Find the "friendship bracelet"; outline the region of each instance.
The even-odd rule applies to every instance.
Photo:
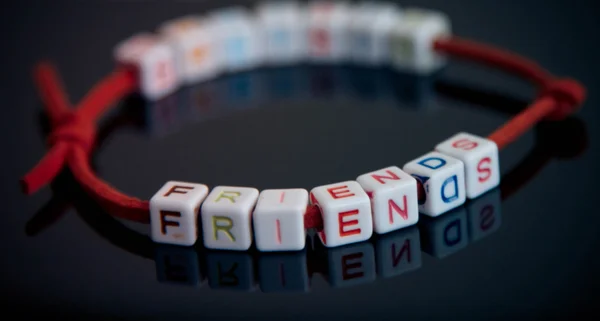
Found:
[[[254,15],[241,8],[219,10],[204,18],[184,18],[162,26],[160,38],[145,34],[133,37],[118,45],[115,54],[119,67],[94,87],[75,109],[71,109],[54,69],[45,62],[36,68],[36,79],[53,129],[48,139],[51,148],[44,158],[21,180],[24,191],[31,194],[53,179],[66,164],[77,180],[109,213],[121,218],[150,223],[154,242],[182,245],[195,245],[199,234],[198,215],[202,218],[203,244],[210,249],[247,250],[254,240],[260,251],[289,251],[305,248],[306,229],[316,228],[324,245],[330,247],[359,242],[370,238],[373,232],[382,234],[416,224],[419,214],[438,216],[496,187],[500,180],[498,152],[543,119],[560,120],[573,112],[584,100],[585,88],[575,80],[557,78],[527,59],[499,49],[450,36],[449,23],[444,15],[431,11],[399,8],[388,4],[366,3],[354,6],[343,3],[317,1],[305,7],[293,3],[261,4]],[[118,99],[137,90],[149,100],[159,99],[173,92],[181,84],[210,79],[221,72],[232,72],[252,68],[263,62],[271,64],[287,64],[305,58],[317,63],[348,60],[369,65],[390,65],[396,69],[422,75],[431,75],[443,66],[447,55],[493,66],[531,81],[539,90],[539,96],[531,105],[486,138],[461,132],[434,147],[434,151],[405,164],[402,169],[393,166],[362,175],[353,180],[316,187],[309,192],[303,189],[259,190],[247,187],[217,186],[210,191],[206,185],[186,182],[167,182],[149,202],[122,194],[94,174],[89,165],[89,156],[95,141],[95,121]]]

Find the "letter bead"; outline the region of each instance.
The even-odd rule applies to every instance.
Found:
[[[386,168],[359,176],[357,181],[367,193],[371,200],[374,231],[381,234],[416,224],[418,220],[419,212],[418,206],[417,184],[416,179],[394,166]]]
[[[466,196],[471,199],[475,198],[492,189],[499,185],[500,181],[500,175],[498,151],[497,145],[493,141],[480,137],[466,133],[460,133],[437,145],[434,149],[439,152],[459,159],[464,163],[465,167]]]
[[[402,71],[425,75],[431,74],[440,68],[445,64],[446,59],[442,56],[435,52],[433,44],[436,39],[446,36],[450,34],[450,24],[448,19],[444,14],[433,11],[418,9],[406,9],[393,27],[390,36],[390,59],[393,66]]]
[[[189,84],[208,79],[215,76],[219,70],[220,64],[219,57],[215,52],[214,40],[212,36],[213,32],[210,24],[198,17],[192,16],[169,21],[160,27],[160,31],[171,45],[175,53],[177,71],[181,78],[182,82]]]
[[[459,160],[449,156],[436,152],[431,152],[404,165],[403,170],[410,174],[422,183],[425,193],[425,200],[419,203],[419,211],[426,215],[433,216],[437,216],[446,212],[463,204],[466,199],[464,175],[464,164]]]
[[[248,250],[252,243],[252,226],[251,221],[252,211],[257,200],[259,193],[257,189],[246,187],[219,186],[214,188],[203,203],[201,212],[204,246],[210,249],[241,250]]]
[[[332,247],[364,241],[371,237],[373,229],[372,223],[370,199],[366,193],[356,181],[348,181],[339,183],[321,186],[315,188],[311,190],[310,197],[311,203],[316,205],[320,208],[323,220],[323,230],[318,233],[319,237],[324,245],[328,247]]]
[[[178,87],[180,82],[176,71],[175,58],[174,51],[168,43],[153,35],[146,33],[142,33],[125,40],[117,45],[114,51],[114,57],[118,64],[134,68],[138,79],[141,94],[148,100],[157,100],[166,96],[174,92]]]
[[[262,35],[260,29],[248,10],[242,7],[231,7],[217,10],[210,15],[210,20],[213,25],[214,35],[219,41],[219,46],[218,51],[222,59],[223,66],[228,72],[233,72],[251,69],[259,64],[263,60]]]
[[[359,3],[354,9],[352,14],[353,16],[350,29],[351,31],[351,54],[354,61],[370,65],[379,65],[388,61],[388,50],[390,33],[397,20],[401,19],[400,10],[395,4],[372,2]]]
[[[261,251],[290,251],[303,249],[305,245],[306,233],[304,226],[304,216],[308,202],[308,191],[301,189],[280,189],[278,190],[265,190],[261,192],[253,215],[253,219],[256,243],[257,248]]]
[[[266,2],[259,5],[257,9],[257,16],[259,25],[262,28],[265,51],[265,60],[268,64],[275,65],[290,63],[295,62],[303,58],[306,52],[306,20],[305,13],[296,2]]]
[[[190,246],[196,242],[198,235],[198,211],[202,202],[208,193],[208,189],[207,185],[176,181],[168,181],[150,200],[151,239],[155,242],[160,243]]]
[[[349,37],[349,27],[352,16],[350,7],[347,3],[328,1],[313,1],[308,6],[308,28],[307,32],[308,40],[308,54],[313,61],[318,62],[339,62],[349,56],[349,48],[350,44]]]

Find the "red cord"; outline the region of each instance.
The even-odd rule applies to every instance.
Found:
[[[47,63],[42,63],[35,68],[35,78],[53,129],[48,138],[51,148],[38,164],[20,181],[26,194],[31,194],[50,182],[63,168],[66,163],[77,181],[111,214],[124,219],[141,222],[149,222],[149,202],[128,196],[120,192],[98,177],[90,167],[89,157],[94,145],[96,132],[95,121],[117,101],[137,88],[135,78],[132,72],[122,69],[115,71],[97,84],[75,109],[71,109],[55,69]],[[574,112],[584,100],[585,88],[575,80],[565,79],[558,79],[532,61],[494,47],[457,38],[449,38],[436,41],[434,45],[435,50],[443,54],[485,64],[515,74],[532,82],[540,89],[539,97],[529,106],[494,132],[488,137],[502,149],[514,141],[540,121],[544,119],[560,120]],[[322,219],[318,206],[309,205],[305,214],[305,228],[322,228]],[[419,199],[424,196],[423,186],[419,185]]]

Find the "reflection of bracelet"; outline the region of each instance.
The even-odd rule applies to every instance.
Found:
[[[386,15],[387,9],[365,10],[360,6],[350,12],[344,5],[319,3],[307,9],[307,30],[298,27],[301,9],[285,6],[262,8],[256,22],[242,10],[225,10],[199,24],[189,19],[173,25],[176,31],[166,31],[166,41],[142,37],[133,38],[118,47],[116,55],[122,66],[99,84],[80,104],[76,111],[71,111],[52,69],[47,64],[38,68],[37,78],[54,129],[49,138],[52,148],[46,156],[23,180],[24,189],[31,193],[53,178],[66,162],[77,180],[104,206],[116,215],[131,220],[151,222],[153,239],[158,242],[185,245],[195,244],[198,235],[197,217],[201,207],[205,247],[219,249],[247,250],[255,234],[258,249],[265,251],[297,250],[304,248],[305,228],[322,227],[319,235],[326,246],[337,246],[369,239],[373,231],[384,233],[417,223],[418,212],[431,216],[437,216],[464,203],[466,198],[474,198],[497,186],[499,179],[498,152],[543,118],[561,119],[571,113],[583,100],[585,90],[577,81],[557,79],[530,61],[500,50],[450,37],[445,17],[431,12],[409,10],[396,12],[387,26],[359,21],[382,21],[368,15]],[[89,155],[95,139],[95,119],[114,101],[138,87],[147,98],[153,99],[173,91],[183,79],[182,69],[189,73],[189,49],[195,62],[200,57],[211,57],[210,66],[232,71],[254,66],[259,56],[258,39],[266,38],[266,61],[276,61],[278,46],[296,46],[296,42],[270,42],[273,31],[282,39],[281,34],[308,39],[306,55],[317,61],[338,61],[351,52],[345,46],[346,42],[372,43],[365,48],[390,48],[382,54],[352,57],[364,63],[384,62],[386,57],[396,66],[422,74],[433,72],[440,64],[439,54],[460,57],[494,66],[527,78],[540,88],[540,95],[535,102],[486,139],[467,134],[459,134],[438,145],[435,151],[406,164],[403,171],[394,166],[360,176],[357,180],[317,187],[310,192],[311,205],[307,207],[309,193],[303,189],[262,191],[260,198],[257,189],[218,186],[209,195],[206,185],[170,181],[148,202],[125,196],[95,176],[89,166]],[[203,40],[189,48],[190,39]],[[269,19],[284,14],[291,19]],[[209,34],[217,34],[216,39],[207,40]],[[348,15],[356,15],[362,19],[348,19]]]

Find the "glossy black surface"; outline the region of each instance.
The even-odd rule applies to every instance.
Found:
[[[600,231],[597,204],[598,156],[598,84],[597,5],[592,1],[406,1],[401,3],[443,10],[451,17],[455,34],[510,49],[530,57],[557,74],[577,78],[588,87],[589,97],[581,111],[562,122],[542,124],[501,153],[503,179],[501,187],[435,220],[422,218],[418,226],[341,248],[327,250],[317,243],[298,253],[267,254],[208,251],[199,246],[192,249],[156,245],[149,240],[147,226],[116,220],[92,202],[65,171],[52,185],[29,197],[20,194],[18,179],[43,155],[45,122],[30,74],[34,62],[47,57],[57,64],[73,103],[78,101],[93,84],[112,69],[111,50],[116,43],[136,31],[147,30],[168,19],[217,7],[215,1],[3,2],[0,22],[5,32],[3,55],[5,73],[0,87],[4,116],[0,118],[2,150],[2,266],[0,278],[3,311],[18,313],[21,317],[58,315],[85,318],[217,320],[224,316],[254,319],[459,319],[463,320],[597,318]],[[99,147],[92,160],[100,176],[126,193],[148,199],[167,180],[188,180],[214,185],[254,186],[260,189],[315,186],[350,179],[371,170],[404,163],[430,150],[436,143],[461,130],[485,136],[532,100],[533,90],[521,81],[478,66],[453,62],[436,78],[420,79],[387,71],[347,66],[302,66],[268,69],[227,76],[202,85],[185,88],[168,98],[149,106],[132,96],[100,123]]]

